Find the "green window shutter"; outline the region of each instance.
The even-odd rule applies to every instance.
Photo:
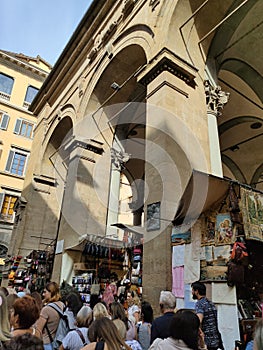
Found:
[[[9,154],[5,170],[9,172],[10,172],[11,167],[12,165],[14,154],[15,152],[11,150]]]
[[[0,129],[5,130],[7,129],[9,121],[10,118],[8,114],[3,114],[1,120]]]
[[[15,135],[16,134],[20,134],[20,130],[21,124],[22,123],[21,119],[17,119],[16,122],[16,124],[14,130]]]

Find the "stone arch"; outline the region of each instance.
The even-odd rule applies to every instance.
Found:
[[[127,108],[133,100],[137,102],[144,100],[146,93],[146,88],[138,83],[136,73],[140,68],[146,64],[147,60],[145,49],[142,46],[130,41],[135,32],[132,32],[123,44],[124,38],[119,40],[113,57],[108,61],[104,60],[100,65],[99,69],[96,69],[88,83],[88,87],[84,93],[79,112],[83,124],[90,126],[83,136],[103,143],[104,155],[97,163],[95,167],[99,168],[101,163],[106,162],[106,166],[110,166],[111,148],[118,150],[125,150],[125,140],[128,138],[129,130],[134,129],[136,122],[134,121],[136,112],[131,108]],[[130,178],[139,179],[144,172],[144,160],[138,161],[133,160],[129,165],[126,172],[129,172]],[[145,126],[145,113],[146,109],[144,105],[144,110],[142,113],[143,122]],[[116,184],[116,169],[112,175]],[[82,131],[88,128],[82,127]],[[112,86],[114,82],[117,87]],[[118,197],[117,192],[114,196]],[[149,33],[145,34],[149,37]],[[107,224],[110,226],[112,222]],[[142,133],[143,138],[145,133]]]
[[[149,35],[153,38],[154,37],[154,33],[150,27],[144,24],[137,24],[130,27],[124,31],[113,41],[113,45],[115,45],[115,46],[122,41],[126,41],[129,36],[133,37],[135,35],[136,38],[145,36]],[[137,34],[140,33],[140,35]]]
[[[70,117],[66,115],[62,117],[60,121],[54,127],[50,136],[48,140],[44,151],[43,158],[41,165],[42,169],[41,168],[41,173],[47,176],[57,177],[55,174],[54,163],[57,157],[61,157],[62,162],[64,157],[66,159],[67,155],[63,150],[61,146],[67,136],[68,139],[73,133],[73,123]]]
[[[96,118],[101,112],[103,107],[109,110],[109,106],[113,105],[117,106],[117,104],[130,102],[132,98],[134,101],[138,95],[143,95],[142,100],[145,96],[145,88],[141,86],[137,83],[136,73],[138,69],[146,64],[147,59],[145,50],[142,46],[135,44],[131,44],[116,52],[113,58],[109,61],[104,63],[92,76],[87,84],[87,88],[84,94],[79,111],[79,114],[90,119]],[[118,84],[115,90],[111,86],[114,82]],[[135,91],[138,91],[137,96],[133,96]]]
[[[44,141],[47,145],[49,141],[51,136],[58,125],[62,120],[63,118],[67,117],[71,118],[72,122],[75,121],[76,117],[76,112],[75,107],[71,104],[66,104],[62,106],[61,106],[55,110],[54,114],[50,116],[49,120],[44,121],[45,129],[44,134],[45,132],[45,139]],[[46,146],[44,146],[45,150]]]
[[[129,32],[125,35],[121,34],[120,40],[116,39],[116,44],[113,51],[113,57],[109,59],[106,54],[103,56],[94,69],[90,77],[87,79],[86,86],[79,108],[78,113],[81,115],[87,115],[97,110],[114,91],[111,89],[106,98],[100,98],[96,92],[110,70],[114,71],[117,68],[121,68],[117,63],[119,59],[123,56],[125,52],[131,52],[131,57],[127,57],[125,70],[122,81],[123,82],[133,73],[147,62],[150,51],[153,44],[152,39],[147,30],[140,32],[143,35],[136,36],[134,31]],[[139,65],[134,62],[136,56],[142,64]],[[112,82],[114,82],[114,75],[112,78]],[[127,66],[133,67],[132,70]],[[110,85],[106,87],[110,89]]]

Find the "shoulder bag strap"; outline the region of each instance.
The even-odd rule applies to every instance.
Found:
[[[63,315],[63,313],[61,309],[54,303],[50,303],[50,304],[45,305],[48,306],[52,308],[57,311],[60,317],[60,319]],[[46,323],[44,327],[47,331],[50,341],[51,344],[53,342],[53,338],[47,325],[47,320]]]
[[[100,341],[96,343],[96,345],[95,350],[104,350],[104,342]]]
[[[59,306],[54,303],[49,303],[51,304],[47,304],[47,306],[51,307],[58,312],[59,316],[62,317],[63,316],[63,312],[60,308]]]
[[[77,332],[83,343],[84,346],[86,344],[85,339],[82,333],[79,329],[75,329],[76,333]]]
[[[47,321],[44,327],[47,331],[49,339],[50,339],[50,343],[54,342],[53,341],[53,338],[47,325]]]

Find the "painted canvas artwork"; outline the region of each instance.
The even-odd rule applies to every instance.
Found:
[[[229,212],[224,214],[218,214],[216,217],[216,225],[215,240],[215,244],[218,245],[225,245],[229,244],[234,243],[235,239],[233,231],[233,227]]]
[[[155,202],[157,203],[154,203],[147,205],[147,231],[152,231],[161,229],[160,228],[160,202]]]
[[[214,245],[215,243],[215,228],[216,224],[215,221],[211,220],[212,219],[207,219],[206,222],[205,229],[202,230],[202,235],[201,244],[202,246],[207,245]]]
[[[172,243],[176,243],[180,244],[189,243],[191,242],[191,231],[189,230],[185,231],[187,232],[182,232],[181,233],[180,228],[173,228],[171,237]]]

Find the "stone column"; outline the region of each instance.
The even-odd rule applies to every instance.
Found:
[[[223,92],[220,86],[213,87],[208,80],[205,80],[204,83],[206,98],[207,111],[208,125],[209,141],[210,151],[211,173],[214,175],[221,177],[223,176],[222,164],[221,157],[219,140],[217,120],[217,117],[220,117],[222,109],[227,102],[229,97],[229,93]]]
[[[151,302],[156,312],[158,311],[158,303],[160,290],[172,290],[172,268],[171,241],[172,221],[181,196],[194,168],[206,171],[205,166],[209,157],[208,137],[206,119],[204,118],[205,104],[203,103],[203,110],[196,108],[200,100],[201,91],[198,90],[195,80],[197,69],[168,49],[163,48],[154,58],[138,78],[140,83],[147,87],[146,123],[145,176],[145,182],[148,188],[144,204],[145,222],[143,265],[143,297]],[[147,210],[151,204],[160,202],[160,228],[147,230]],[[199,140],[199,148],[204,144],[201,152],[196,146]]]
[[[133,225],[136,226],[141,226],[142,224],[142,218],[143,208],[142,206],[143,202],[138,200],[137,200],[130,203],[129,202],[129,206],[132,211],[133,215]]]
[[[111,172],[109,196],[108,207],[107,221],[106,232],[106,237],[113,238],[118,238],[118,228],[111,225],[118,223],[119,205],[120,180],[120,173],[123,167],[124,163],[129,160],[129,155],[123,151],[125,150],[115,134],[115,138],[113,142],[113,146],[111,150],[111,159],[112,163]]]

